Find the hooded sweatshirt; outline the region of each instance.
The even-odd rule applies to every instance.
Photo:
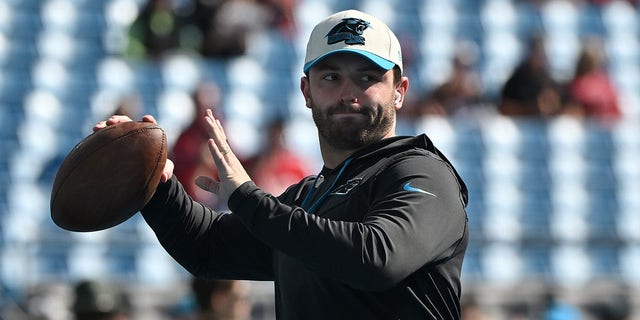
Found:
[[[208,278],[274,281],[276,319],[460,319],[460,273],[469,235],[465,209],[468,197],[466,186],[451,164],[424,134],[414,137],[396,137],[385,139],[361,149],[336,168],[323,168],[319,175],[308,177],[290,187],[280,196],[269,195],[250,181],[242,185],[229,197],[228,206],[231,212],[216,212],[190,199],[176,179],[160,184],[153,198],[142,211],[144,218],[155,232],[161,244],[174,259],[195,276]]]

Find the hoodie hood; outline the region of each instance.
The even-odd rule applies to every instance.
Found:
[[[373,157],[377,158],[382,157],[386,157],[405,151],[412,149],[422,149],[434,154],[444,161],[455,175],[459,185],[462,198],[465,206],[468,204],[468,190],[466,185],[461,177],[453,165],[445,155],[437,148],[426,134],[422,134],[417,136],[397,136],[385,139],[370,145],[358,151],[352,155],[353,163],[356,163]]]

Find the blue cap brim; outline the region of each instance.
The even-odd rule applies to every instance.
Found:
[[[303,69],[304,73],[308,73],[309,69],[318,62],[323,59],[330,55],[341,52],[347,52],[356,53],[368,59],[383,69],[388,70],[392,69],[395,65],[395,63],[380,57],[370,52],[356,49],[344,48],[346,49],[340,49],[329,52],[305,64]]]

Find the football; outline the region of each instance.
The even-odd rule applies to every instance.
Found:
[[[167,158],[167,142],[164,130],[156,123],[131,121],[112,125],[91,134],[78,143],[63,160],[56,174],[52,188],[50,201],[51,217],[55,224],[62,228],[70,231],[85,232],[103,230],[122,223],[141,210],[153,195],[160,181],[162,172]]]

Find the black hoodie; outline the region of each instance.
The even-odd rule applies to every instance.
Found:
[[[163,246],[179,263],[196,276],[228,279],[269,280],[275,282],[276,314],[278,319],[460,319],[460,276],[462,263],[468,242],[468,232],[466,212],[467,188],[451,164],[433,145],[425,134],[415,137],[393,137],[363,148],[335,169],[324,168],[318,176],[305,178],[278,197],[266,193],[250,182],[243,184],[231,196],[228,202],[231,213],[218,213],[192,201],[175,178],[159,187],[154,197],[142,212]]]

